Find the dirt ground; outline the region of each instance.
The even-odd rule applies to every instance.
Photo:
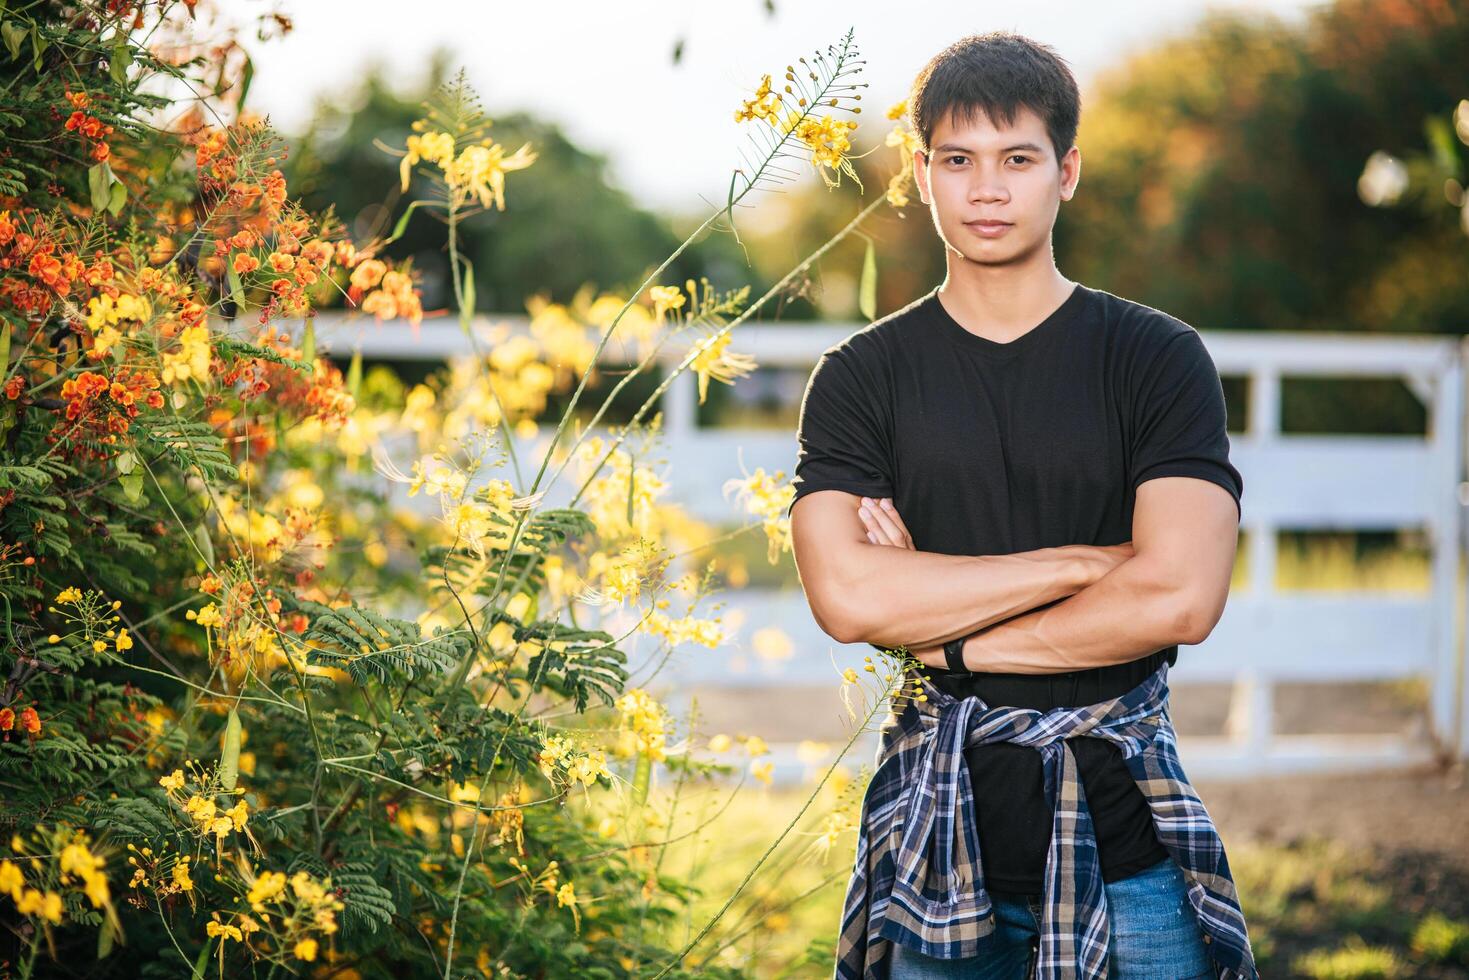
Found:
[[[1431,853],[1469,873],[1469,780],[1461,767],[1324,776],[1292,776],[1246,781],[1195,781],[1199,794],[1229,843],[1287,844],[1309,837],[1328,838],[1379,856]]]

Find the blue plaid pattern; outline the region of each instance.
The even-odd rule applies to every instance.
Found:
[[[907,699],[883,734],[875,772],[864,797],[854,871],[846,894],[835,972],[836,980],[887,980],[892,942],[944,959],[976,956],[995,927],[973,819],[973,795],[963,749],[980,743],[1007,742],[1030,746],[1042,754],[1044,790],[1055,815],[1045,874],[1037,980],[1101,980],[1107,976],[1110,929],[1094,831],[1069,738],[1102,737],[1115,743],[1151,808],[1158,839],[1186,875],[1189,898],[1219,980],[1258,980],[1246,927],[1220,836],[1205,807],[1183,773],[1168,709],[1167,662],[1148,678],[1121,697],[1083,707],[1043,711],[989,706],[978,697],[955,698],[938,689],[920,672],[912,676],[929,700]]]

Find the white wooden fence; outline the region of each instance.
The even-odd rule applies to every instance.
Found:
[[[1183,753],[1191,774],[1224,776],[1406,765],[1469,754],[1469,704],[1464,677],[1465,651],[1459,636],[1460,563],[1465,525],[1463,347],[1456,339],[1350,334],[1200,331],[1221,375],[1249,378],[1248,432],[1231,435],[1233,460],[1245,479],[1241,524],[1248,532],[1249,587],[1232,592],[1220,623],[1205,643],[1182,650],[1173,676],[1181,681],[1229,682],[1235,686],[1227,738],[1184,737]],[[1277,530],[1384,530],[1421,527],[1431,548],[1431,589],[1426,593],[1279,591],[1274,581]],[[723,482],[759,467],[791,475],[796,451],[794,431],[699,427],[695,378],[679,378],[664,397],[663,411],[673,498],[704,520],[737,520],[735,505],[722,496]],[[1282,735],[1275,730],[1273,691],[1279,682],[1385,681],[1412,678],[1425,680],[1430,691],[1426,735]],[[1402,378],[1428,408],[1427,437],[1291,435],[1280,432],[1281,379],[1299,376]],[[692,656],[680,682],[711,685],[834,680],[829,652],[857,664],[866,646],[842,646],[819,632],[800,593],[745,591],[725,596],[751,625],[778,627],[791,636],[797,652],[778,675],[731,676],[722,659]],[[416,338],[406,324],[341,321],[328,314],[317,319],[318,344],[343,358],[360,342],[366,360],[440,359],[469,349],[457,322],[426,322]],[[784,393],[797,399],[820,352],[862,325],[741,326],[731,347],[755,356],[763,368],[788,367]],[[475,331],[506,323],[521,331],[524,318],[477,318]],[[538,459],[545,435],[517,446],[521,459]],[[778,772],[793,772],[794,746],[777,751]],[[670,362],[687,352],[682,348],[666,352]]]

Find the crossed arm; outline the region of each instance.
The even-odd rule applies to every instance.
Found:
[[[919,661],[944,667],[942,643],[968,635],[963,654],[968,669],[981,672],[1056,673],[1127,662],[1173,644],[1202,642],[1222,615],[1234,560],[1239,515],[1232,497],[1222,486],[1193,477],[1158,477],[1138,486],[1131,543],[1112,546],[1062,546],[1003,556],[956,556],[917,551],[891,501],[881,504],[838,490],[816,491],[792,508],[793,543],[802,583],[818,625],[839,642],[868,642],[887,647],[906,646]]]

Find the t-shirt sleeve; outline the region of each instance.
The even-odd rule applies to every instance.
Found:
[[[889,497],[894,493],[891,465],[890,427],[886,423],[888,405],[880,377],[863,369],[852,351],[841,347],[826,350],[809,378],[800,409],[798,427],[798,450],[793,481],[795,492],[787,511],[802,497],[817,490],[838,489],[862,496]]]
[[[1242,476],[1230,461],[1224,396],[1218,372],[1199,334],[1191,327],[1167,338],[1143,374],[1134,396],[1130,483],[1133,488],[1150,479],[1169,476],[1186,476],[1207,480],[1225,488],[1235,500],[1238,515],[1243,486]]]

